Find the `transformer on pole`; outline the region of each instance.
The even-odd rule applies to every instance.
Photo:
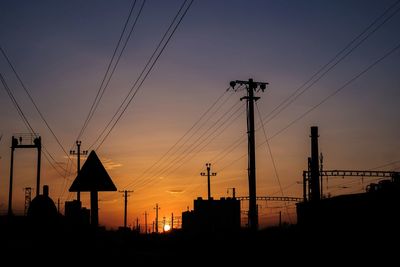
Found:
[[[242,86],[244,85],[247,91],[247,95],[239,99],[241,100],[246,99],[247,103],[247,119],[248,141],[248,172],[249,194],[249,226],[251,230],[256,231],[258,228],[258,217],[256,199],[256,170],[255,147],[255,136],[254,113],[254,102],[260,98],[253,95],[255,91],[264,91],[269,83],[263,82],[254,82],[252,78],[247,81],[238,80],[230,82],[230,86],[235,90],[235,86],[238,84]]]

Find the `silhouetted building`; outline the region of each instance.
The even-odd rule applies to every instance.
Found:
[[[240,201],[235,198],[222,198],[219,200],[215,200],[212,198],[208,200],[204,200],[200,197],[196,200],[194,200],[194,211],[187,211],[182,213],[182,228],[184,231],[199,232],[225,232],[240,230]]]
[[[86,208],[82,208],[81,206],[81,202],[76,200],[72,200],[74,201],[69,201],[65,202],[65,217],[68,222],[75,225],[86,225],[90,224],[90,210]]]
[[[400,224],[400,180],[397,175],[390,180],[383,180],[376,184],[370,184],[367,188],[367,192],[362,193],[336,196],[315,201],[303,202],[297,204],[297,217],[298,225],[307,227],[331,229],[356,229],[376,227],[382,227],[388,229],[397,229]]]

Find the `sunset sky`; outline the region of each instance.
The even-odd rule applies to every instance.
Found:
[[[246,105],[238,99],[245,95],[245,90],[227,91],[230,80],[254,80],[270,83],[266,91],[256,93],[262,98],[256,102],[263,124],[256,108],[257,178],[257,195],[262,196],[302,196],[302,171],[307,168],[307,158],[310,154],[310,126],[319,126],[321,151],[324,156],[324,168],[367,170],[382,166],[381,170],[400,170],[400,125],[399,120],[400,100],[400,2],[395,0],[285,1],[252,0],[248,1],[197,0],[193,2],[169,42],[123,115],[102,144],[97,139],[132,87],[184,1],[147,0],[114,73],[90,122],[80,138],[83,149],[95,149],[119,190],[134,190],[129,199],[129,225],[138,217],[143,225],[145,212],[149,213],[149,222],[154,220],[156,202],[161,208],[159,217],[181,216],[181,212],[193,208],[193,199],[207,196],[207,179],[199,174],[205,171],[205,163],[210,162],[217,175],[211,179],[211,193],[214,198],[226,197],[228,188],[235,188],[238,196],[248,195],[247,170]],[[1,0],[0,5],[0,43],[47,122],[67,152],[72,149],[96,96],[133,3],[129,0],[45,1]],[[53,201],[63,203],[76,197],[67,191],[76,175],[76,157],[71,163],[39,115],[4,57],[0,53],[0,71],[34,130],[39,133],[57,171],[42,156],[42,184],[48,184]],[[0,82],[0,213],[7,211],[11,136],[16,133],[29,132]],[[23,213],[24,197],[23,187],[36,187],[36,154],[34,150],[18,149],[15,154],[14,189],[14,209],[17,214]],[[111,228],[123,225],[123,198],[120,192],[99,192],[99,223]],[[294,203],[272,202],[259,202],[260,218],[262,227],[276,224],[280,210],[285,222],[295,222]],[[331,178],[324,190],[332,195],[362,191],[371,179],[343,178]],[[144,0],[137,0],[127,27],[129,33]],[[288,103],[287,107],[277,114],[275,108],[297,91],[303,93]],[[264,134],[272,138],[269,142],[276,168],[275,172]],[[82,193],[83,202],[89,209],[88,194]]]

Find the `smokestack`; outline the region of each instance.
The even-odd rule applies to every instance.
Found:
[[[48,197],[49,197],[49,189],[48,185],[44,185],[43,188],[43,196]]]
[[[320,178],[319,171],[319,159],[318,138],[318,127],[316,126],[312,126],[311,129],[311,165],[310,190],[310,201],[316,201],[320,200],[320,187],[319,176]]]

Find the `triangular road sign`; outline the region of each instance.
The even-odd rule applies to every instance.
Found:
[[[104,191],[117,191],[117,189],[95,152],[91,151],[86,161],[83,165],[78,175],[74,181],[69,189],[70,192],[74,192]]]

